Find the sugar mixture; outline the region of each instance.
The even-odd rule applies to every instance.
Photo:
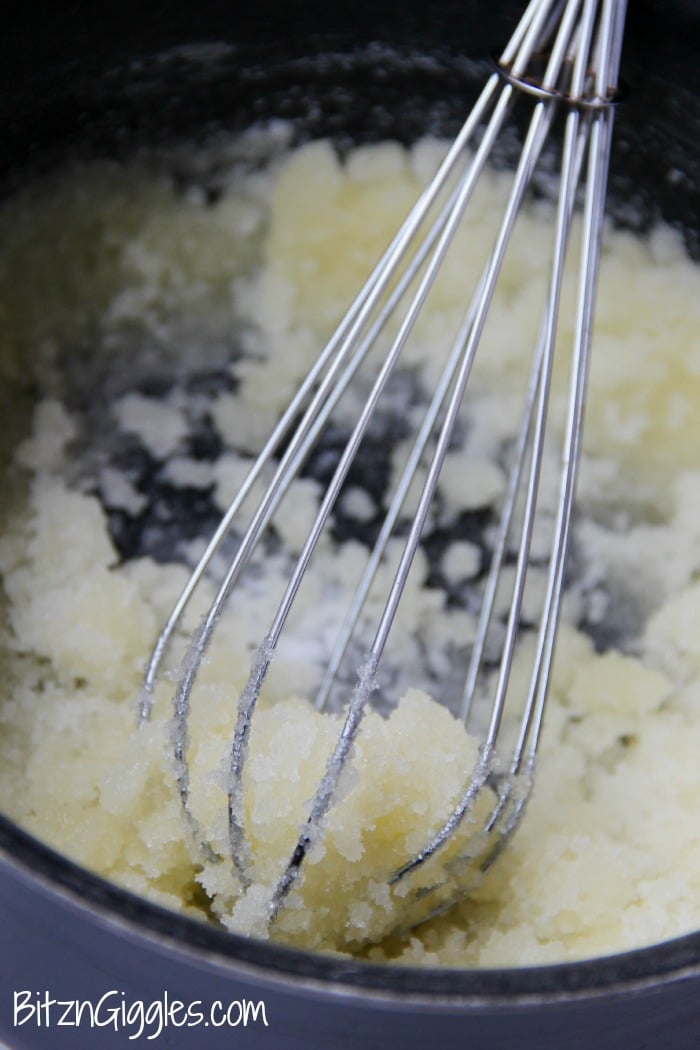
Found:
[[[375,535],[386,490],[405,460],[413,410],[434,382],[438,347],[461,322],[465,287],[480,271],[479,251],[503,208],[505,175],[488,180],[419,328],[359,470],[350,476],[263,690],[246,769],[246,818],[253,857],[253,888],[243,894],[227,857],[225,760],[253,649],[267,630],[293,554],[299,551],[362,391],[340,404],[332,435],[291,489],[275,528],[222,620],[195,689],[189,736],[192,808],[213,851],[208,856],[184,825],[169,753],[171,674],[161,678],[150,723],[136,728],[136,703],[147,653],[203,546],[316,353],[434,168],[443,146],[427,139],[410,150],[391,144],[356,149],[341,161],[326,142],[270,154],[270,140],[252,135],[188,166],[186,151],[166,162],[82,168],[30,190],[0,211],[0,370],[4,424],[0,466],[3,470],[0,745],[0,807],[13,820],[92,871],[167,907],[261,937],[261,903],[292,847],[338,728],[338,713],[318,714],[307,701],[320,679],[340,601]],[[535,788],[523,825],[487,879],[467,900],[410,935],[366,947],[384,931],[394,908],[386,877],[442,823],[475,760],[476,744],[453,715],[505,485],[505,455],[514,440],[525,359],[539,322],[552,209],[542,201],[529,204],[504,272],[504,296],[494,315],[398,621],[380,690],[386,709],[367,715],[347,781],[272,934],[291,944],[419,965],[517,966],[593,956],[653,943],[700,928],[700,580],[700,278],[674,232],[660,228],[644,239],[610,229],[604,250],[573,554]],[[179,632],[172,668],[237,543],[233,535]],[[556,450],[545,461],[545,502],[554,500]],[[376,591],[387,585],[398,541],[391,541]],[[525,633],[515,674],[518,687],[531,638]],[[555,408],[564,398],[563,380],[555,376]],[[572,287],[566,286],[564,316],[571,317]]]

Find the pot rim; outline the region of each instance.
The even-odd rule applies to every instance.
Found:
[[[207,965],[234,976],[246,972],[270,985],[294,983],[297,990],[345,998],[429,1005],[437,1008],[510,1006],[571,1001],[626,994],[700,975],[700,931],[660,943],[605,957],[531,967],[492,969],[422,968],[373,963],[355,959],[308,952],[238,935],[174,912],[138,896],[79,866],[30,835],[0,813],[0,856],[34,888],[55,899],[56,905],[77,908],[97,925],[132,941],[150,942],[156,947],[178,952],[184,962]]]

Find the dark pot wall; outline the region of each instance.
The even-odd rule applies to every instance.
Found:
[[[387,1046],[418,1050],[430,1045],[450,1050],[473,1046],[483,1050],[620,1050],[692,1050],[700,1038],[700,934],[653,949],[581,964],[516,971],[415,971],[365,966],[350,961],[305,955],[231,937],[147,905],[96,879],[86,878],[78,869],[6,825],[0,817],[0,910],[4,916],[0,976],[0,1041],[15,1050],[84,1050],[158,1044],[176,1049],[242,1047],[252,1050],[384,1050]],[[50,993],[54,999],[97,1001],[112,989],[131,1003],[162,1001],[165,994],[188,1003],[240,1000],[264,1001],[267,1023],[232,1030],[170,1028],[157,1040],[129,1041],[127,1029],[100,1028],[98,1041],[92,1028],[40,1029],[30,1022],[17,1029],[12,1026],[12,992],[24,989]]]
[[[455,132],[475,93],[474,69],[463,62],[464,55],[486,59],[501,45],[523,6],[515,0],[485,4],[480,0],[393,3],[305,0],[243,4],[213,0],[144,4],[131,0],[108,0],[98,6],[75,0],[71,3],[12,5],[12,19],[4,25],[0,70],[0,175],[18,171],[18,161],[50,166],[69,147],[100,153],[116,153],[140,137],[153,144],[216,126],[241,127],[252,120],[281,115],[296,120],[304,133],[409,139],[420,135],[429,119],[433,128],[447,135]],[[700,229],[698,128],[700,124],[700,0],[634,0],[629,9],[622,73],[630,91],[619,111],[610,185],[616,211],[628,222],[659,215],[685,228],[693,252],[700,252]],[[405,56],[421,51],[440,57],[437,68],[397,66],[375,56],[354,66],[314,68],[312,58],[328,51],[347,53],[376,41],[389,45]],[[225,40],[235,49],[217,62],[202,62],[195,77],[183,60],[159,65],[157,76],[149,63],[136,68],[134,62],[168,49]]]

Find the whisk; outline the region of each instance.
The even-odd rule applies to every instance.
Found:
[[[459,716],[469,725],[476,706],[488,711],[475,769],[465,771],[464,792],[429,840],[386,879],[401,901],[399,926],[408,928],[459,900],[492,863],[520,821],[532,784],[561,606],[580,447],[613,118],[625,9],[625,0],[532,0],[452,146],[277,424],[191,576],[160,635],[146,670],[139,717],[147,722],[164,657],[189,602],[264,470],[273,472],[182,664],[174,699],[173,755],[180,797],[189,826],[206,859],[215,855],[191,810],[188,729],[192,689],[223,608],[268,531],[282,499],[307,462],[346,391],[357,383],[360,367],[383,333],[389,332],[388,346],[344,447],[269,629],[254,654],[248,680],[240,695],[230,756],[228,803],[230,850],[234,872],[243,890],[251,885],[251,856],[244,823],[242,780],[256,704],[280,637],[310,561],[393,374],[512,107],[526,101],[533,107],[502,220],[493,246],[429,402],[328,661],[315,701],[318,710],[325,708],[337,684],[341,665],[358,647],[358,625],[420,464],[427,464],[426,476],[405,536],[397,569],[356,676],[341,730],[300,831],[267,904],[267,923],[275,922],[320,837],[377,681],[377,672],[433,502],[516,219],[555,121],[563,125],[558,147],[559,173],[551,264],[524,403],[460,705]],[[522,619],[540,492],[564,268],[575,205],[580,198],[583,212],[574,333],[568,355],[569,387],[554,524],[526,689],[519,699],[516,731],[504,755],[504,716]],[[446,868],[430,867],[488,791],[488,817]],[[494,661],[493,634],[497,594],[507,574],[512,580],[506,620]]]

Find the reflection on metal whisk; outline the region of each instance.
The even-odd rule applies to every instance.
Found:
[[[141,702],[141,721],[148,720],[154,687],[166,649],[189,600],[265,465],[277,463],[217,594],[183,662],[174,702],[174,756],[181,802],[189,823],[207,856],[214,855],[189,807],[188,724],[191,691],[221,611],[339,402],[390,319],[394,319],[389,345],[342,453],[268,632],[255,653],[249,679],[240,697],[230,759],[229,820],[232,863],[243,887],[249,886],[251,861],[243,820],[242,776],[255,706],[271,660],[308,565],[391,376],[395,369],[512,106],[529,101],[532,111],[500,229],[413,444],[412,449],[344,621],[315,701],[320,710],[326,704],[352,642],[377,570],[399,518],[418,465],[428,457],[427,473],[394,577],[347,708],[344,724],[290,859],[269,901],[269,921],[273,922],[320,833],[376,683],[376,675],[438,483],[516,219],[556,117],[562,124],[557,205],[546,293],[521,422],[463,693],[461,716],[467,724],[484,669],[503,566],[513,550],[515,569],[496,669],[489,677],[489,715],[476,769],[465,771],[464,794],[432,839],[389,878],[395,889],[443,849],[488,784],[496,787],[496,803],[469,856],[412,892],[402,892],[406,927],[448,906],[470,888],[469,862],[484,871],[518,823],[530,789],[553,655],[569,536],[580,443],[618,69],[625,11],[625,0],[532,0],[467,120],[437,171],[318,359],[259,456],[178,601],[158,641],[147,670]],[[568,351],[569,395],[562,445],[560,478],[545,592],[540,605],[527,689],[521,699],[515,739],[505,755],[500,753],[504,710],[521,623],[538,502],[564,268],[575,202],[581,197],[583,214],[574,335]]]

